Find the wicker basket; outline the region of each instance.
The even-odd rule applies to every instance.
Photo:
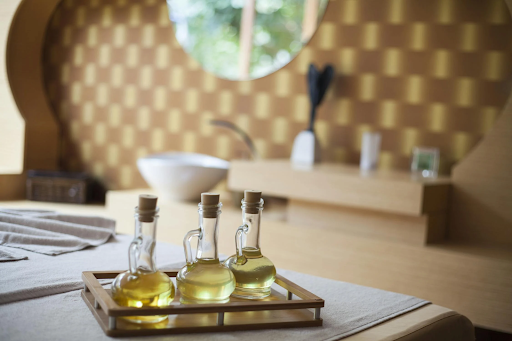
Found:
[[[27,199],[35,201],[56,202],[60,202],[80,204],[86,203],[91,196],[91,186],[93,182],[91,178],[86,173],[77,173],[50,171],[40,171],[30,170],[27,174]]]

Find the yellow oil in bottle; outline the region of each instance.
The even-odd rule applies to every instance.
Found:
[[[261,250],[256,248],[242,248],[243,257],[232,256],[225,261],[225,265],[232,271],[236,279],[236,286],[232,296],[236,297],[252,299],[264,298],[270,295],[272,282],[274,283],[276,275],[276,270],[274,264],[266,257],[261,254]]]
[[[146,273],[142,271],[138,271],[134,275],[128,271],[119,275],[112,284],[112,296],[116,303],[122,306],[139,308],[144,307],[167,307],[173,300],[175,296],[175,289],[173,284],[169,277],[164,273],[159,271]],[[123,318],[131,322],[140,323],[156,323],[164,320],[169,316],[165,315],[159,315],[157,316],[132,316]]]
[[[194,303],[224,303],[229,301],[229,298],[235,287],[235,279],[231,271],[224,266],[218,259],[197,259],[195,262],[182,268],[178,273],[176,278],[177,286],[181,296],[180,301],[185,304]]]

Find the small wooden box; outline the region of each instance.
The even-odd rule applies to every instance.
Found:
[[[98,279],[113,279],[122,271],[104,272],[83,272],[82,277],[85,286],[82,292],[82,297],[107,336],[132,336],[234,331],[281,328],[314,327],[323,325],[320,316],[320,311],[325,301],[278,274],[274,283],[288,292],[286,296],[273,289],[271,295],[264,299],[255,301],[231,298],[229,303],[221,304],[203,304],[185,305],[179,303],[179,291],[169,307],[163,308],[146,308],[120,307],[112,298],[109,290],[103,288]],[[117,318],[123,316],[162,315],[170,314],[168,320],[153,324],[136,324]],[[179,269],[164,272],[171,277],[175,277]],[[299,299],[292,299],[295,294]]]

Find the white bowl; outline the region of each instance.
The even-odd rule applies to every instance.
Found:
[[[215,186],[221,180],[226,176],[229,166],[229,162],[212,156],[202,154],[178,152],[170,152],[168,153],[156,154],[137,159],[137,164],[140,172],[145,180],[162,198],[174,200],[193,200],[200,201],[200,194],[209,190]]]

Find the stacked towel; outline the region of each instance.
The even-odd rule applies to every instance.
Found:
[[[53,211],[0,209],[0,245],[12,248],[16,248],[47,255],[56,255],[84,249],[89,246],[97,246],[106,242],[111,236],[115,235],[115,221],[101,217],[79,216],[59,214]],[[28,257],[16,255],[15,251],[2,247],[0,251],[0,261],[12,261],[26,259]]]

